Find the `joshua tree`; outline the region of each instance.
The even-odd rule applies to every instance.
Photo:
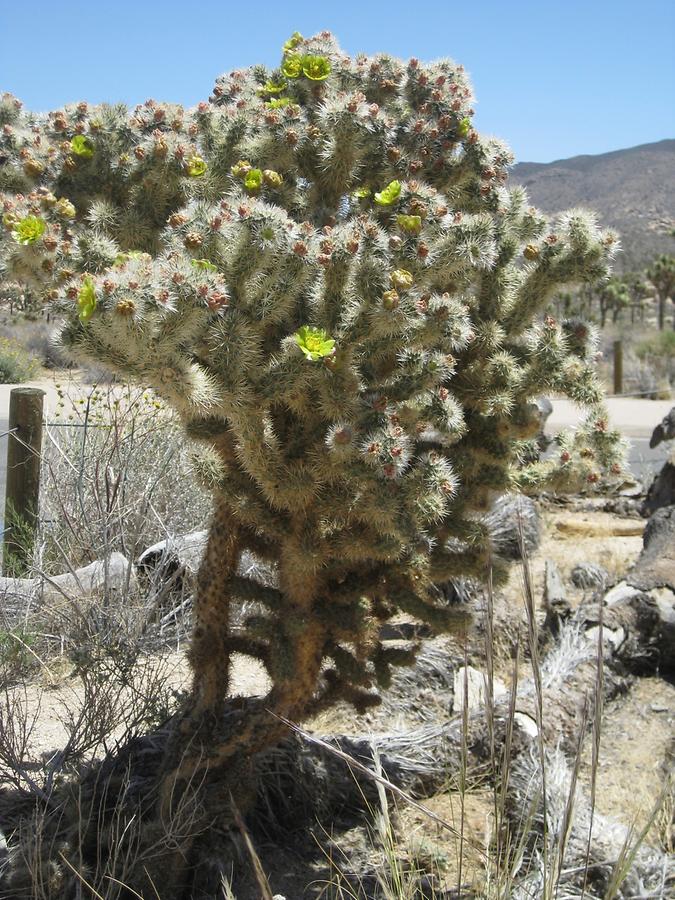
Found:
[[[636,312],[639,314],[641,321],[644,317],[645,301],[650,297],[651,291],[643,273],[635,272],[630,272],[625,275],[623,279],[628,291],[631,316],[631,326],[635,323]]]
[[[600,313],[600,327],[603,328],[606,323],[608,313],[611,311],[612,315],[612,321],[616,323],[623,310],[629,305],[631,296],[629,288],[623,279],[617,277],[613,277],[608,279],[606,283],[600,286],[597,294]]]
[[[665,316],[668,299],[675,297],[675,258],[671,256],[661,255],[653,262],[647,272],[647,277],[656,290],[658,306],[658,324],[659,330],[663,330],[665,325]],[[675,330],[675,314],[673,320],[673,327]]]
[[[378,637],[380,623],[400,609],[442,632],[452,627],[456,615],[434,599],[433,586],[454,576],[501,577],[481,515],[502,491],[592,486],[619,474],[616,434],[609,432],[594,371],[595,345],[587,325],[542,315],[553,293],[562,286],[604,278],[617,239],[598,229],[591,215],[577,209],[549,222],[528,204],[524,190],[505,186],[511,155],[502,142],[479,136],[472,126],[471,91],[463,69],[447,59],[428,65],[387,56],[346,58],[327,32],[308,40],[296,34],[286,43],[279,69],[257,66],[219,78],[210,98],[191,111],[149,100],[130,114],[123,107],[80,104],[40,117],[27,115],[11,96],[3,99],[0,186],[4,192],[4,277],[23,282],[65,315],[61,341],[79,358],[86,357],[153,388],[177,409],[189,435],[202,445],[196,472],[213,490],[214,513],[194,603],[193,692],[168,751],[162,776],[165,806],[176,782],[202,768],[222,771],[229,790],[241,799],[242,772],[251,754],[278,740],[285,727],[267,711],[295,720],[342,697],[361,708],[378,700],[373,687],[387,685],[392,665],[411,663],[414,654],[384,647]],[[540,423],[534,397],[545,391],[560,391],[590,409],[588,421],[546,461],[524,464]],[[262,661],[274,685],[264,700],[243,705],[231,730],[222,728],[230,656],[235,650]],[[274,564],[278,584],[267,587],[238,573],[238,560],[245,549]],[[258,608],[239,631],[230,628],[230,607],[245,598]]]

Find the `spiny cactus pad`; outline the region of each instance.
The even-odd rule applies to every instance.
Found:
[[[549,221],[529,205],[524,190],[506,185],[511,154],[501,141],[482,137],[472,128],[472,91],[462,67],[446,59],[427,65],[385,56],[348,58],[326,32],[307,40],[295,33],[274,72],[257,65],[219,78],[209,100],[192,109],[149,101],[130,113],[120,106],[78,104],[45,116],[27,115],[10,96],[0,106],[0,188],[3,192],[2,278],[20,281],[64,313],[63,341],[75,353],[152,387],[178,410],[189,433],[204,446],[198,469],[207,472],[217,511],[196,604],[197,620],[192,659],[206,706],[219,701],[226,686],[215,683],[232,649],[259,657],[270,672],[277,708],[297,716],[313,699],[370,703],[373,683],[387,684],[391,665],[411,662],[410,653],[382,647],[378,624],[400,609],[443,631],[454,618],[436,599],[434,585],[453,576],[486,577],[492,559],[489,535],[480,515],[503,491],[590,486],[619,473],[617,435],[609,431],[594,370],[595,341],[589,328],[544,316],[547,300],[561,285],[602,278],[618,243],[586,211],[574,210]],[[543,392],[558,392],[589,408],[589,419],[547,461],[528,463],[539,420],[533,400]],[[250,549],[278,567],[276,589],[237,575],[238,557]],[[255,600],[257,609],[240,632],[229,631],[227,609],[238,599]]]

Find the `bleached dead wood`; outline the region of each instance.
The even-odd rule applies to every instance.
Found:
[[[75,569],[71,572],[51,576],[43,573],[32,578],[20,578],[0,577],[0,595],[5,603],[19,608],[29,603],[61,604],[72,600],[81,601],[89,599],[104,592],[118,592],[136,588],[136,577],[131,563],[123,554],[114,552],[106,560],[97,560],[86,566]]]

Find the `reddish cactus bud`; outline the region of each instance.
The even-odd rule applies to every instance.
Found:
[[[199,247],[203,244],[203,239],[201,235],[197,232],[192,231],[187,233],[184,240],[185,246],[189,249],[194,249]]]
[[[207,302],[209,309],[216,311],[226,306],[228,303],[229,298],[225,292],[217,291],[213,291],[208,295]]]

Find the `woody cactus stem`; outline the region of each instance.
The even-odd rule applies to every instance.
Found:
[[[433,585],[454,576],[484,577],[494,560],[482,514],[502,491],[594,487],[621,475],[616,434],[609,431],[594,370],[595,336],[584,322],[543,317],[546,300],[563,285],[603,278],[618,241],[577,209],[549,221],[528,205],[524,189],[506,185],[511,153],[499,140],[481,137],[472,126],[471,90],[462,67],[446,59],[429,65],[382,56],[348,58],[326,32],[310,39],[292,36],[275,71],[259,65],[219,78],[209,100],[190,110],[150,101],[129,113],[121,107],[80,104],[41,117],[26,114],[11,96],[0,104],[0,186],[4,210],[0,275],[39,294],[66,316],[61,340],[79,358],[89,358],[154,389],[173,405],[202,451],[196,469],[213,490],[215,512],[195,603],[196,621],[190,657],[194,672],[193,725],[223,708],[231,652],[242,652],[263,662],[274,685],[263,705],[293,718],[343,697],[361,708],[377,701],[376,687],[388,684],[391,666],[411,663],[414,654],[381,645],[379,623],[401,610],[442,631],[452,628],[456,617],[437,601]],[[540,418],[533,398],[554,390],[589,408],[587,421],[548,460],[531,463]],[[251,712],[252,720],[210,757],[210,764],[273,739]],[[238,574],[238,561],[246,549],[277,567],[276,588]],[[252,600],[254,612],[236,632],[230,627],[230,603]]]

